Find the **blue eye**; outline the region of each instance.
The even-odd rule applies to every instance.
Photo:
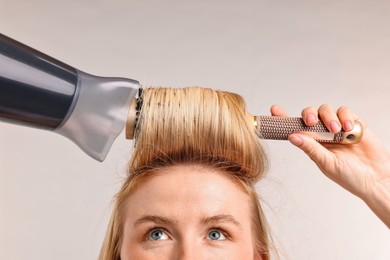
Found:
[[[218,240],[222,241],[227,239],[226,238],[222,232],[218,230],[211,230],[208,234],[208,239],[213,240]]]
[[[151,240],[155,240],[153,241],[160,240],[165,240],[169,239],[167,234],[161,229],[155,229],[150,232],[148,238]]]

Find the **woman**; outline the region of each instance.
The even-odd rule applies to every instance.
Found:
[[[253,128],[253,122],[247,116],[244,102],[240,96],[226,92],[200,88],[188,88],[184,89],[149,89],[145,91],[140,120],[137,127],[136,145],[129,166],[129,175],[117,196],[113,214],[99,259],[269,259],[271,246],[266,223],[254,185],[263,177],[266,170],[266,158]],[[331,145],[323,146],[310,138],[301,134],[291,134],[289,140],[308,154],[328,177],[364,200],[385,223],[390,227],[390,181],[390,156],[366,126],[364,137],[359,144],[349,146]],[[317,109],[307,108],[301,113],[306,125],[314,125],[320,116],[331,132],[336,133],[342,129],[350,130],[353,121],[358,119],[348,108],[340,108],[336,113],[326,104]],[[287,116],[279,106],[272,106],[271,113],[275,116]]]

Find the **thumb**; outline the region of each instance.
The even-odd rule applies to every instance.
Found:
[[[333,153],[331,152],[322,145],[312,138],[303,134],[296,133],[289,135],[288,139],[291,143],[299,148],[309,156],[318,166],[322,171],[326,171],[326,169],[330,166],[333,159]]]

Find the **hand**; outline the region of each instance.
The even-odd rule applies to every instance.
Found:
[[[308,107],[302,111],[302,117],[305,123],[309,126],[315,125],[320,117],[331,133],[337,133],[342,129],[349,132],[353,127],[352,123],[357,119],[362,123],[364,131],[362,139],[359,143],[350,145],[330,144],[321,144],[317,142],[312,138],[302,133],[294,133],[289,136],[289,141],[302,150],[313,160],[324,174],[347,190],[364,200],[367,204],[382,220],[390,229],[390,155],[381,142],[363,121],[358,118],[351,110],[345,107],[340,107],[336,112],[328,105],[322,105],[319,109]],[[274,116],[287,116],[287,113],[280,107],[275,105],[271,107],[271,114]]]

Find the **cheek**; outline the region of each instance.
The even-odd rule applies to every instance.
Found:
[[[242,239],[234,245],[234,252],[237,258],[230,258],[233,259],[253,259],[254,254],[253,241],[250,235],[243,239]]]
[[[131,244],[127,244],[122,246],[121,255],[121,260],[132,260],[136,259],[143,260],[150,260],[159,259],[163,260],[167,259],[172,259],[172,246],[168,245],[164,246],[160,246],[155,248],[149,248],[147,249],[142,246],[138,243],[135,243]]]
[[[199,259],[222,260],[253,259],[254,255],[253,248],[246,243],[236,243],[225,248],[221,248],[211,247],[205,244],[199,245],[193,244],[189,247],[178,243],[173,243],[162,246],[145,248],[138,244],[128,244],[121,249],[121,260],[151,260],[158,259],[163,260],[188,258],[189,259]]]

